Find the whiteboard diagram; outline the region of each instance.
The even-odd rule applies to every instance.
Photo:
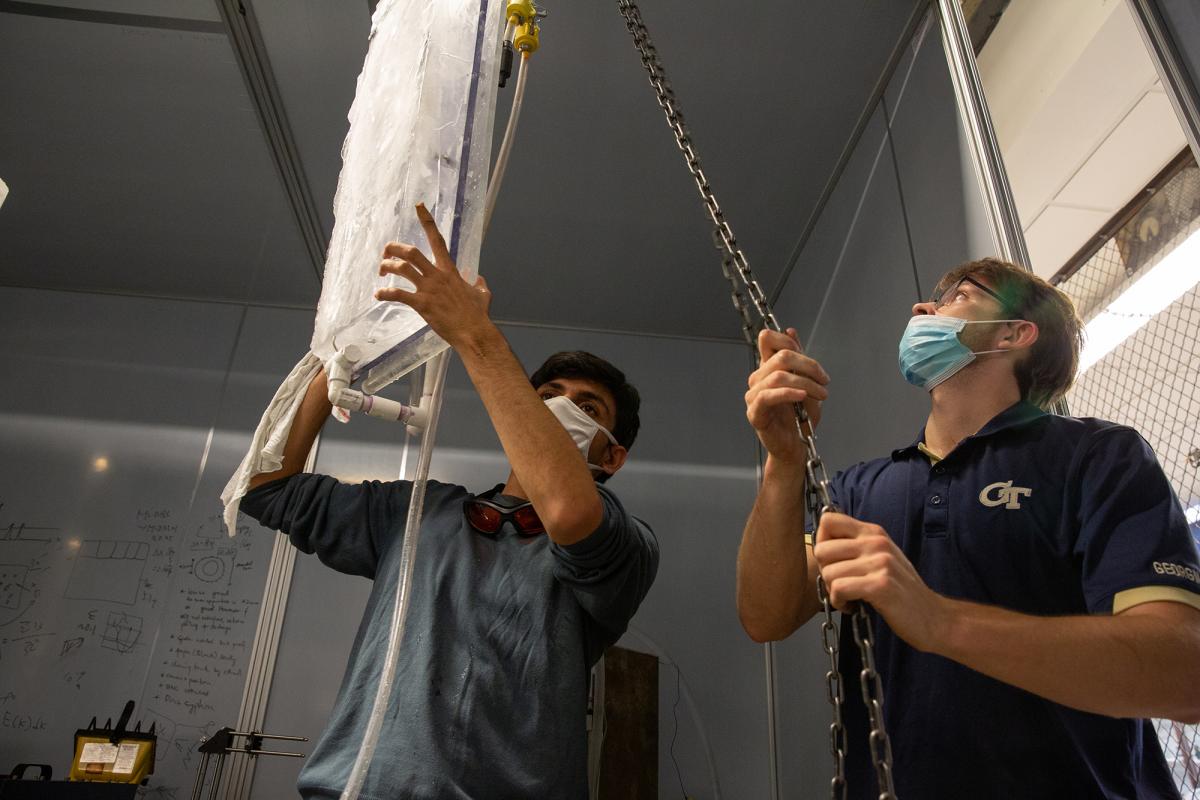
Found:
[[[14,611],[20,608],[21,600],[26,587],[28,572],[28,567],[17,564],[0,564],[0,610],[7,610]]]
[[[149,553],[149,547],[145,542],[102,540],[86,540],[81,545],[75,560],[64,597],[68,599],[111,602],[131,606],[136,602],[143,572]]]
[[[102,647],[121,653],[129,653],[138,643],[142,634],[143,622],[143,617],[116,611],[108,613],[104,629],[100,632],[100,642]]]

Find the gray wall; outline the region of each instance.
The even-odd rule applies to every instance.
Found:
[[[832,471],[886,453],[915,439],[929,408],[926,394],[904,383],[896,364],[896,346],[915,302],[925,298],[939,277],[955,263],[995,253],[979,190],[964,146],[937,23],[920,30],[884,94],[884,105],[877,108],[812,236],[780,292],[775,311],[783,324],[796,327],[809,353],[822,363],[832,378],[818,434],[821,455]],[[828,663],[820,644],[819,621],[814,620],[776,648],[782,777],[785,798],[821,797],[832,774],[827,735],[830,716],[823,677]]]
[[[246,430],[253,425],[277,385],[279,366],[295,356],[293,342],[304,341],[308,315],[217,304],[1,288],[0,367],[6,376],[0,400],[0,629],[0,770],[20,761],[51,763],[60,776],[68,769],[73,733],[93,716],[116,719],[127,699],[136,700],[135,719],[156,723],[160,750],[154,785],[165,790],[191,787],[198,738],[236,720],[249,648],[253,641],[273,533],[250,529],[232,542],[224,534],[215,497],[240,458]]]

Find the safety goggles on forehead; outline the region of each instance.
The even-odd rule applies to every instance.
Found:
[[[935,309],[939,309],[953,302],[963,284],[968,283],[997,301],[1003,309],[1008,309],[1009,305],[998,293],[970,276],[966,276],[930,300],[934,304]]]
[[[510,522],[519,534],[529,536],[545,533],[544,526],[530,502],[524,503],[513,508],[506,507],[486,499],[476,497],[464,501],[464,513],[469,524],[479,532],[491,535],[496,533],[505,522]]]

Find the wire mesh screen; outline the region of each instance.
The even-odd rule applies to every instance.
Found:
[[[1200,171],[1193,162],[1170,179],[1145,206],[1076,271],[1055,283],[1073,299],[1087,327],[1090,348],[1107,339],[1114,347],[1088,367],[1087,349],[1075,384],[1067,399],[1072,416],[1096,416],[1136,428],[1149,441],[1186,511],[1191,533],[1200,543],[1200,284],[1161,280],[1165,274],[1197,274],[1179,259],[1195,261],[1200,242]],[[1196,727],[1160,719],[1155,723],[1167,762],[1185,800],[1200,800],[1200,733]],[[1139,294],[1139,281],[1142,290],[1152,285],[1159,302],[1131,304],[1129,299]],[[1162,300],[1181,291],[1181,295],[1159,310]]]

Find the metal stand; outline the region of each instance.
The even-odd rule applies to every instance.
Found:
[[[217,756],[214,778],[207,796],[209,800],[216,800],[219,787],[226,754],[244,754],[254,757],[262,755],[303,758],[304,754],[300,753],[264,750],[262,746],[264,739],[299,742],[310,741],[307,737],[272,735],[254,731],[248,732],[235,731],[225,726],[210,738],[202,740],[197,750],[202,754],[192,795],[192,800],[201,800],[203,788],[211,756]],[[246,741],[240,746],[234,746],[234,737],[245,737]]]

